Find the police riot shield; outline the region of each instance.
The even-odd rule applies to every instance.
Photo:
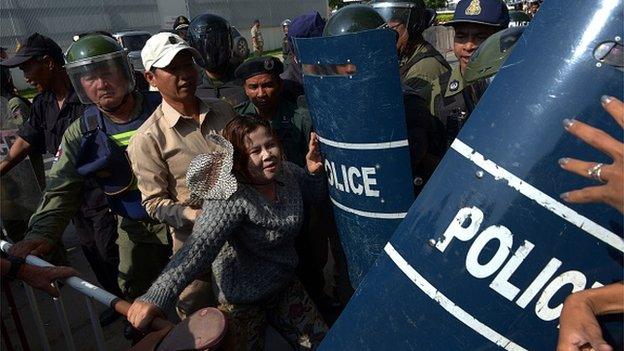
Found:
[[[41,199],[41,189],[32,164],[30,158],[26,158],[0,179],[0,216],[5,226],[10,226],[10,221],[28,221],[28,220],[38,205]],[[17,135],[16,134],[19,125],[14,122],[9,108],[7,99],[3,97],[0,100],[0,160],[5,158]]]
[[[559,194],[572,190],[598,185],[596,181],[563,171],[558,164],[558,158],[569,157],[608,164],[613,160],[564,131],[563,119],[575,118],[601,129],[621,141],[622,129],[602,108],[600,101],[602,94],[622,98],[624,89],[622,72],[608,56],[617,55],[624,33],[622,0],[548,0],[526,30],[441,163],[351,300],[321,345],[322,350],[555,350],[557,341],[559,317],[565,297],[573,292],[623,280],[623,217],[618,211],[604,204],[571,204],[560,200]],[[622,349],[622,315],[616,315],[614,321],[602,320],[606,339],[616,349]]]
[[[304,83],[308,105],[315,130],[319,136],[331,198],[339,234],[346,256],[352,285],[356,287],[365,273],[370,267],[406,213],[414,199],[405,119],[395,45],[397,35],[387,28],[332,37],[297,39],[295,44],[304,73]]]

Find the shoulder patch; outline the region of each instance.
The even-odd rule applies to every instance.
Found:
[[[449,90],[452,92],[456,92],[459,87],[459,81],[457,80],[452,80],[449,85]]]

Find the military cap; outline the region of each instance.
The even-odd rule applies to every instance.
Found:
[[[283,66],[282,62],[278,59],[273,57],[259,57],[247,61],[243,63],[235,70],[235,74],[236,78],[245,80],[248,78],[261,74],[270,73],[279,76],[283,71]]]
[[[189,20],[185,16],[181,15],[175,19],[173,26],[173,30],[179,30],[184,29],[189,27]]]
[[[454,14],[453,20],[444,24],[450,26],[456,25],[462,23],[473,23],[497,27],[503,28],[507,28],[510,20],[508,8],[501,0],[460,0],[457,4]]]

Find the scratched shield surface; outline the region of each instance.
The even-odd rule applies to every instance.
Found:
[[[414,200],[404,111],[396,53],[394,32],[386,28],[339,36],[296,40],[298,56],[304,68],[304,81],[308,105],[315,129],[319,136],[324,157],[330,195],[341,240],[347,258],[351,283],[355,288],[384,247]]]
[[[556,160],[563,157],[610,163],[608,157],[564,131],[562,120],[575,118],[597,127],[622,141],[622,128],[601,108],[600,97],[604,94],[621,98],[624,90],[622,71],[603,58],[604,50],[594,50],[604,43],[621,42],[624,27],[622,1],[548,0],[529,26],[431,179],[412,207],[321,346],[321,350],[555,350],[558,331],[558,322],[563,300],[571,292],[622,280],[624,242],[622,238],[623,217],[618,211],[602,204],[569,204],[560,200],[559,194],[598,183],[561,170]],[[612,321],[601,319],[607,341],[622,350],[622,315]]]

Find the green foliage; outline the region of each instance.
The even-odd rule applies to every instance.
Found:
[[[446,7],[447,3],[447,1],[445,0],[424,0],[425,4],[426,4],[427,8],[437,9]]]
[[[36,88],[26,88],[28,89],[21,90],[18,92],[20,96],[21,96],[27,99],[33,99],[35,95],[37,95],[38,92]]]
[[[438,14],[436,18],[436,22],[439,23],[444,23],[452,20],[454,15],[451,13],[447,14]]]

